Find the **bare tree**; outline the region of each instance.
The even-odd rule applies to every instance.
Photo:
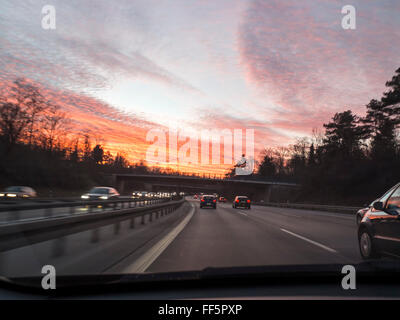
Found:
[[[0,130],[2,138],[6,145],[6,150],[9,151],[16,145],[23,136],[24,132],[24,128],[30,123],[30,118],[28,114],[17,104],[8,102],[2,102],[0,105]]]
[[[54,147],[55,143],[59,142],[60,143],[62,139],[66,137],[67,132],[70,121],[66,118],[66,114],[59,109],[61,108],[55,105],[50,104],[46,111],[41,122],[42,122],[42,133],[44,141],[44,145],[47,150],[52,151]]]
[[[11,98],[16,100],[21,109],[24,111],[29,119],[29,123],[27,123],[27,137],[29,146],[32,146],[34,136],[37,131],[37,127],[38,121],[43,113],[48,107],[45,99],[40,92],[38,88],[30,83],[25,79],[20,78],[14,81],[14,85],[11,89]]]

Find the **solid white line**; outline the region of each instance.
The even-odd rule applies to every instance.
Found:
[[[294,233],[285,229],[281,228],[280,230],[287,233],[292,235],[298,238],[308,242],[326,250],[333,253],[336,253],[337,251],[324,245],[317,242],[304,237]]]
[[[400,256],[395,254],[384,251],[382,253],[396,258],[400,258]]]
[[[188,215],[171,231],[162,239],[140,257],[132,264],[123,270],[122,273],[143,273],[161,254],[170,244],[185,227],[193,216],[195,208],[192,203],[191,205],[192,207]]]

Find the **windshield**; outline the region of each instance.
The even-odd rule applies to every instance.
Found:
[[[279,0],[257,1],[222,0],[218,1],[154,0],[54,0],[50,1],[0,0],[0,182],[6,192],[0,192],[0,278],[40,276],[43,265],[53,266],[59,275],[154,274],[228,268],[309,265],[317,272],[329,264],[354,265],[367,261],[397,261],[400,257],[399,191],[400,173],[400,1],[353,1],[349,5],[322,0],[308,1]],[[30,187],[23,194],[18,185]],[[382,199],[373,206],[372,199]]]
[[[110,191],[110,189],[104,188],[94,188],[90,190],[89,193],[94,194],[108,194]]]
[[[22,192],[23,190],[23,188],[22,187],[12,186],[14,187],[9,187],[5,189],[5,191],[10,192]]]

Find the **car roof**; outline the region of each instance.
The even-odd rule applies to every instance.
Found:
[[[33,190],[33,188],[26,186],[10,186],[6,187],[6,189],[13,188],[22,188],[20,189],[24,188]]]

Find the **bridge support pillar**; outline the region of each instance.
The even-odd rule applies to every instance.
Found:
[[[124,191],[125,187],[125,181],[122,179],[120,179],[117,184],[117,188],[118,192],[122,194],[123,192],[124,194],[125,189]]]
[[[266,202],[270,202],[271,201],[271,197],[272,185],[268,185],[266,188],[264,195],[264,199],[262,199]]]

